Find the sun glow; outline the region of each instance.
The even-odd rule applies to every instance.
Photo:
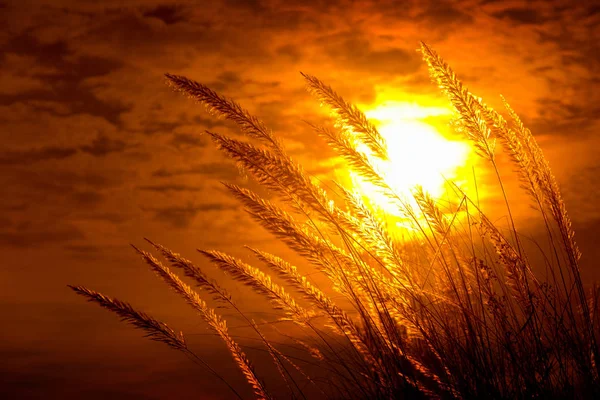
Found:
[[[470,148],[466,142],[448,140],[431,124],[424,122],[425,118],[446,116],[452,113],[449,109],[438,107],[425,107],[409,103],[387,103],[365,112],[367,118],[374,120],[380,132],[387,142],[389,160],[384,161],[370,155],[366,145],[358,149],[368,155],[370,160],[381,173],[387,182],[396,193],[407,198],[412,203],[411,191],[416,185],[420,185],[435,198],[439,198],[444,194],[446,181],[456,181],[460,169],[466,165],[470,154]],[[352,172],[351,178],[358,189],[368,197],[373,204],[392,215],[399,215],[398,206],[381,193],[379,189]]]

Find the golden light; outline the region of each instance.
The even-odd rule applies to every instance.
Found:
[[[435,198],[439,198],[444,194],[446,182],[456,180],[459,176],[460,169],[465,166],[470,155],[470,146],[465,142],[449,140],[430,124],[423,121],[427,118],[451,115],[451,109],[436,107],[426,107],[411,103],[387,102],[365,112],[366,118],[373,119],[387,143],[389,160],[383,161],[371,155],[366,147],[358,149],[369,156],[370,160],[381,173],[393,190],[401,196],[405,196],[409,202],[413,204],[411,191],[416,185],[420,185]],[[399,215],[398,206],[381,193],[379,189],[356,174],[350,173],[354,184],[375,206],[392,215]]]

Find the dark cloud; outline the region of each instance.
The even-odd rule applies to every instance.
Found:
[[[0,104],[4,105],[18,102],[37,101],[53,102],[65,105],[71,114],[83,113],[104,118],[114,125],[119,125],[119,115],[128,110],[129,106],[114,101],[106,102],[99,100],[93,93],[93,86],[83,84],[87,79],[104,76],[120,68],[124,63],[114,59],[91,56],[84,56],[75,54],[66,41],[61,40],[45,43],[28,33],[24,33],[11,39],[8,43],[0,48],[0,53],[12,53],[22,56],[28,56],[33,58],[33,63],[38,69],[33,69],[32,78],[42,82],[41,89],[29,90],[15,94],[0,94]],[[29,74],[28,70],[10,71],[16,76]],[[40,66],[45,69],[39,71]]]
[[[301,60],[302,56],[304,53],[301,46],[287,44],[279,47],[275,51],[278,56],[282,56],[287,59],[292,63],[296,63]]]
[[[62,40],[46,43],[42,42],[29,33],[24,33],[11,38],[2,48],[4,53],[12,53],[20,55],[26,55],[34,57],[37,62],[47,66],[56,68],[54,72],[58,78],[62,74],[71,74],[75,71],[62,70],[61,66],[66,66],[66,58],[74,53],[70,50],[67,42]],[[78,71],[84,73],[86,77],[109,72],[103,70],[102,65],[94,69],[90,63],[91,71]],[[42,76],[49,77],[48,73]]]
[[[71,194],[71,199],[75,207],[82,207],[86,208],[95,206],[101,203],[104,199],[104,195],[96,191],[78,191]]]
[[[51,160],[62,160],[70,157],[76,154],[79,150],[97,157],[105,156],[111,153],[121,152],[133,146],[119,139],[110,139],[105,135],[99,135],[88,145],[80,146],[79,149],[72,147],[60,147],[50,146],[37,149],[33,149],[18,151],[8,151],[0,154],[0,165],[30,165],[37,162]]]
[[[600,14],[600,5],[598,4],[587,4],[585,9],[584,10],[584,15],[588,17],[592,17],[597,15]]]
[[[384,75],[409,75],[414,73],[422,67],[421,57],[415,51],[396,47],[376,49],[368,38],[365,33],[354,31],[348,31],[328,36],[317,39],[325,45],[327,54],[331,57],[336,64],[343,65],[347,69],[353,69],[360,72],[368,72],[371,76]]]
[[[5,196],[0,197],[0,204],[5,203],[9,206],[24,204],[27,208],[21,211],[13,210],[11,213],[25,219],[47,223],[48,219],[54,218],[52,224],[59,226],[67,222],[68,216],[83,212],[100,212],[106,199],[106,195],[109,191],[119,187],[124,183],[124,176],[122,171],[108,169],[104,172],[80,172],[60,170],[52,168],[35,168],[31,169],[21,168],[10,168],[4,176],[0,176],[0,183],[3,187]],[[22,203],[15,203],[14,199],[21,199]]]
[[[75,253],[79,255],[87,255],[85,256],[93,255],[97,255],[102,252],[102,247],[94,245],[67,245],[62,247],[69,252]]]
[[[16,204],[0,204],[0,210],[10,212],[10,211],[15,212],[23,211],[27,209],[28,205],[25,203],[20,203]]]
[[[75,215],[71,216],[71,220],[86,221],[102,221],[109,222],[115,224],[119,224],[127,221],[130,217],[129,215],[123,212],[112,211],[106,212],[96,210],[92,213],[88,212],[82,213],[78,213]]]
[[[153,185],[146,185],[137,187],[141,190],[156,192],[164,193],[175,192],[194,192],[202,190],[204,188],[201,186],[196,186],[180,184],[155,184]]]
[[[597,206],[600,204],[600,164],[586,166],[574,174],[571,174],[561,182],[560,188],[572,219],[579,225],[584,225],[591,224],[594,226],[600,226],[598,219],[600,218],[600,211]]]
[[[101,260],[105,262],[113,261],[114,262],[130,261],[131,259],[123,254],[129,254],[131,248],[127,245],[120,246],[100,245],[83,243],[81,244],[67,244],[62,246],[62,248],[69,257],[80,260]]]
[[[597,122],[600,122],[600,107],[597,103],[581,102],[576,99],[560,99],[543,97],[538,99],[539,109],[539,116],[531,120],[531,130],[539,134],[575,135],[593,134],[598,127]]]
[[[0,165],[8,166],[9,165],[29,165],[37,162],[49,160],[61,160],[72,156],[78,151],[74,148],[68,147],[44,147],[44,148],[21,151],[12,151],[0,153]]]
[[[165,5],[160,5],[153,9],[143,13],[143,17],[147,17],[159,19],[167,25],[171,25],[186,20],[186,18],[183,7],[176,5],[163,4]]]
[[[507,19],[514,23],[519,24],[526,24],[524,25],[533,24],[542,24],[548,19],[542,15],[540,11],[533,8],[524,8],[510,8],[500,11],[493,13],[494,17],[502,19]]]
[[[378,15],[382,20],[382,24],[405,24],[420,27],[419,37],[415,38],[415,46],[418,40],[424,40],[428,37],[434,37],[442,40],[458,29],[463,30],[468,29],[477,21],[471,14],[476,10],[467,3],[459,1],[435,0],[412,0],[400,1],[391,0],[387,1],[374,1],[365,3],[365,15]],[[406,33],[399,29],[390,36],[402,38]]]
[[[209,142],[207,136],[198,133],[194,134],[180,133],[175,133],[169,143],[178,149],[201,148],[205,147]]]
[[[79,239],[83,239],[85,236],[81,230],[75,227],[64,224],[55,227],[45,226],[31,227],[26,227],[9,231],[0,231],[0,246],[23,248],[66,242]]]
[[[145,17],[134,7],[127,9],[116,9],[112,15],[101,17],[101,23],[95,24],[86,33],[86,39],[103,45],[104,52],[112,54],[114,58],[126,57],[141,67],[146,62],[155,63],[146,67],[156,71],[157,65],[166,68],[184,68],[198,57],[218,53],[233,58],[246,58],[265,59],[269,58],[268,43],[259,40],[247,41],[239,31],[228,29],[219,22],[226,16],[240,19],[239,23],[255,34],[260,25],[255,23],[256,19],[245,19],[237,14],[232,14],[230,9],[219,10],[219,4],[207,4],[201,8],[204,12],[191,13],[195,16],[188,21],[168,25],[157,23],[156,18]],[[186,48],[184,52],[177,50]]]
[[[537,68],[535,75],[544,79],[549,91],[539,96],[536,101],[538,112],[532,123],[535,132],[563,135],[582,135],[593,134],[600,126],[600,97],[597,87],[599,81],[597,77],[600,70],[600,49],[599,42],[591,39],[598,31],[598,21],[583,18],[584,10],[574,4],[572,9],[563,15],[558,14],[555,21],[549,22],[536,30],[539,44],[553,49],[555,63]],[[578,22],[574,24],[569,20]]]
[[[259,86],[266,89],[279,87],[282,82],[276,81],[269,81],[267,82],[243,78],[241,74],[231,71],[224,71],[218,75],[216,80],[207,85],[213,90],[220,92],[228,91],[233,92],[243,89],[247,85],[252,85]]]
[[[132,146],[121,140],[117,139],[109,139],[106,135],[100,134],[96,137],[90,145],[81,146],[80,149],[82,152],[90,154],[97,157],[105,156],[111,153],[116,152],[121,152]]]
[[[149,115],[140,122],[140,128],[142,128],[138,130],[147,135],[164,134],[168,134],[177,128],[182,124],[179,122],[164,121],[162,116],[158,115]],[[129,129],[132,130],[137,130],[135,129]]]
[[[188,123],[198,125],[205,128],[210,129],[217,127],[221,127],[226,125],[224,121],[211,116],[210,117],[206,117],[199,115],[194,115]]]
[[[83,172],[72,170],[44,169],[35,169],[13,168],[8,178],[8,187],[24,187],[48,194],[67,193],[72,192],[77,189],[85,189],[83,188],[98,190],[117,187],[123,183],[125,178],[123,171],[113,169],[102,172]]]
[[[475,19],[464,10],[464,5],[460,2],[441,1],[435,0],[433,1],[426,2],[427,5],[425,9],[418,14],[417,19],[426,23],[435,30],[446,30],[453,26],[460,25],[464,27],[473,23]]]
[[[68,105],[64,103],[58,103],[54,101],[44,100],[31,100],[29,99],[24,102],[35,112],[38,113],[47,113],[54,116],[60,117],[69,116],[71,113],[70,109]]]
[[[151,210],[154,215],[154,219],[166,223],[174,228],[183,229],[189,227],[199,213],[208,212],[220,212],[228,210],[237,209],[237,205],[229,205],[221,203],[205,203],[207,204],[182,206],[177,206],[158,208]]]
[[[204,175],[213,179],[232,180],[239,178],[241,172],[231,163],[204,163],[182,168],[171,168],[169,169],[163,168],[156,170],[152,173],[152,177],[161,177],[166,178],[184,175]]]
[[[239,74],[232,71],[224,71],[218,75],[217,78],[220,81],[224,84],[229,85],[233,84],[235,85],[239,84],[243,81],[242,80]]]
[[[260,14],[270,11],[263,1],[259,0],[224,0],[223,3],[223,9],[227,10],[228,9],[233,10],[244,9],[250,11],[254,14]]]

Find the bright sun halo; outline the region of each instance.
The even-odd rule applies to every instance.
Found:
[[[459,168],[465,165],[469,157],[470,149],[467,143],[449,140],[442,135],[431,125],[422,121],[427,117],[448,115],[452,112],[448,109],[437,107],[426,107],[408,103],[391,103],[387,102],[364,113],[368,118],[375,119],[380,132],[387,142],[389,160],[385,161],[369,156],[370,160],[378,169],[391,187],[399,194],[411,198],[410,192],[416,185],[420,185],[436,199],[443,195],[446,180],[456,180]],[[356,174],[352,173],[351,178],[356,186],[376,205],[392,215],[398,215],[398,207],[393,204],[373,185],[363,180]],[[368,155],[368,150],[365,146],[359,149]]]

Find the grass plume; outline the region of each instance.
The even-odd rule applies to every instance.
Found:
[[[211,113],[237,123],[246,140],[206,131],[215,146],[275,196],[266,198],[248,189],[224,181],[225,188],[262,227],[297,254],[293,263],[262,249],[249,248],[251,253],[273,276],[250,263],[217,250],[198,251],[235,281],[266,298],[278,317],[264,324],[272,328],[268,334],[244,312],[232,294],[191,261],[161,245],[145,239],[173,268],[179,270],[213,301],[238,313],[272,360],[285,389],[284,398],[388,399],[393,398],[589,398],[600,395],[598,287],[587,288],[581,280],[579,247],[558,184],[536,140],[504,98],[509,121],[468,90],[438,53],[422,42],[420,49],[433,81],[446,94],[457,115],[457,127],[494,175],[506,208],[508,227],[493,222],[477,198],[471,198],[457,183],[449,182],[456,201],[443,203],[419,186],[412,189],[412,200],[400,195],[374,165],[391,157],[385,139],[364,113],[314,76],[302,74],[309,91],[332,112],[334,123],[329,127],[307,124],[357,174],[380,190],[398,209],[413,235],[400,241],[386,211],[374,207],[370,198],[340,184],[327,191],[289,156],[281,142],[265,124],[234,101],[226,98],[203,85],[181,76],[166,74],[168,84],[206,106]],[[187,283],[147,251],[133,248],[166,284],[182,297],[223,341],[257,398],[273,398],[260,375],[219,314]],[[497,157],[502,150],[512,159],[519,180],[546,229],[549,254],[535,255],[524,244],[511,210]],[[124,320],[145,331],[148,337],[190,354],[182,335],[126,304],[79,286],[71,289],[119,315]],[[284,351],[273,332],[291,342],[301,354]],[[311,278],[314,273],[322,275],[329,288],[321,289]],[[291,333],[274,327],[281,322]]]

